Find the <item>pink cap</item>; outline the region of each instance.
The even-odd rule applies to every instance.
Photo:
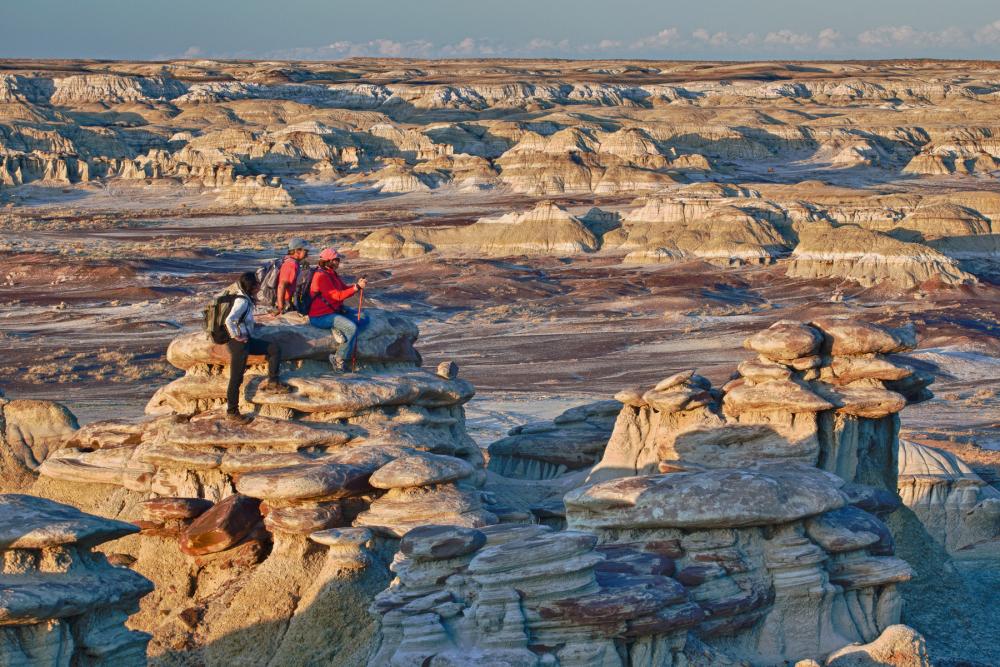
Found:
[[[326,248],[319,254],[319,259],[323,261],[328,261],[341,258],[340,254],[335,249],[331,248]]]

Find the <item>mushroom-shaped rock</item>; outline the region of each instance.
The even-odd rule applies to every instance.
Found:
[[[375,500],[367,510],[358,515],[354,522],[354,526],[368,526],[382,533],[400,537],[413,528],[425,525],[454,525],[472,528],[478,528],[499,522],[497,516],[483,508],[480,492],[459,488],[453,484],[442,484],[437,486],[427,487],[394,488]]]
[[[686,370],[674,374],[662,380],[654,386],[653,391],[664,391],[687,384],[691,384],[691,381],[695,376],[694,370]]]
[[[643,396],[644,392],[637,388],[627,388],[629,389],[624,389],[615,394],[614,399],[624,405],[628,405],[634,407],[645,407],[647,404]]]
[[[667,413],[671,413],[708,405],[712,400],[711,392],[699,387],[687,385],[675,385],[670,388],[661,390],[654,389],[647,392],[642,396],[642,400],[656,411]]]
[[[370,486],[383,489],[419,487],[456,481],[471,476],[475,471],[469,463],[455,457],[421,452],[395,459],[377,470],[370,478]]]
[[[269,500],[297,500],[318,498],[333,499],[359,495],[369,492],[371,488],[368,481],[372,471],[350,465],[337,463],[315,463],[282,468],[277,468],[244,474],[236,482],[237,489],[244,495]]]
[[[0,495],[0,551],[10,549],[38,549],[68,544],[78,544],[85,547],[90,547],[139,532],[138,528],[131,524],[87,514],[73,507],[35,496],[16,494]]]
[[[487,538],[483,531],[459,526],[439,525],[415,527],[404,535],[400,543],[400,551],[405,555],[416,560],[440,560],[454,558],[475,552],[486,544]]]
[[[0,560],[4,565],[0,578],[0,665],[144,665],[150,634],[128,630],[124,625],[126,618],[139,609],[139,600],[153,590],[152,582],[126,567],[113,567],[103,555],[90,553],[90,547],[136,532],[137,528],[132,525],[83,513],[75,508],[38,497],[23,495],[0,495]]]
[[[800,384],[790,380],[776,380],[762,385],[749,386],[745,384],[734,387],[725,394],[723,402],[725,410],[728,414],[737,416],[746,412],[775,412],[804,413],[817,412],[832,409],[833,405]]]
[[[338,525],[342,519],[342,510],[340,504],[336,502],[321,502],[304,505],[293,505],[285,507],[268,507],[264,522],[265,526],[272,531],[299,534],[311,534]]]
[[[311,533],[309,539],[319,544],[330,546],[349,546],[362,547],[370,543],[373,538],[373,534],[369,529],[365,528],[343,527],[345,528],[333,528]]]
[[[856,321],[845,317],[827,317],[814,320],[812,324],[825,334],[830,354],[847,356],[874,353],[886,354],[906,351],[914,348],[916,344],[915,333],[912,328],[900,329],[893,329],[869,323]]]
[[[803,464],[781,464],[745,469],[720,469],[695,472],[620,478],[573,490],[565,495],[568,526],[575,529],[587,530],[618,527],[653,528],[694,528],[741,527],[784,523],[816,515],[844,506],[846,499],[839,489],[845,483],[837,476]]]
[[[788,320],[782,320],[775,323],[765,330],[753,335],[744,341],[744,347],[770,359],[781,360],[790,360],[811,355],[818,350],[823,339],[821,334],[812,327],[799,322]]]

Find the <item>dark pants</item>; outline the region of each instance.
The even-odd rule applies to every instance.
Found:
[[[266,355],[268,362],[268,374],[270,379],[277,380],[279,376],[280,354],[280,347],[276,343],[250,337],[247,343],[232,339],[227,344],[231,356],[230,373],[227,391],[227,412],[232,413],[239,413],[239,392],[244,378],[249,355]]]

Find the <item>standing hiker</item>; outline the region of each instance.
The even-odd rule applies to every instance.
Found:
[[[327,248],[320,253],[319,267],[313,276],[310,291],[312,298],[309,314],[310,324],[318,328],[329,329],[334,333],[339,333],[345,339],[330,360],[336,371],[344,372],[360,326],[362,322],[357,312],[344,307],[343,302],[367,286],[367,280],[361,277],[355,285],[348,286],[339,276],[337,272],[342,258],[335,249]]]
[[[299,273],[305,260],[309,253],[310,248],[306,240],[299,238],[292,238],[288,244],[288,253],[281,265],[277,281],[276,300],[276,307],[279,314],[283,313],[292,305]]]
[[[259,282],[254,272],[246,272],[241,275],[236,284],[235,298],[230,311],[225,320],[225,326],[230,338],[227,344],[230,354],[230,374],[227,390],[227,418],[238,423],[246,424],[253,420],[250,415],[241,415],[239,411],[239,394],[245,375],[249,355],[266,355],[268,364],[268,379],[260,385],[261,390],[273,393],[288,393],[292,388],[279,380],[280,348],[276,343],[252,337],[255,330],[254,311],[254,297],[259,287]]]

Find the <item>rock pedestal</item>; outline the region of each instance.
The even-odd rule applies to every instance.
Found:
[[[11,494],[0,496],[0,556],[3,566],[0,576],[0,665],[88,665],[145,665],[149,634],[127,630],[124,623],[138,608],[139,600],[154,589],[152,583],[130,569],[111,566],[103,555],[90,551],[95,546],[137,532],[135,526],[86,514],[74,508],[37,497]]]

